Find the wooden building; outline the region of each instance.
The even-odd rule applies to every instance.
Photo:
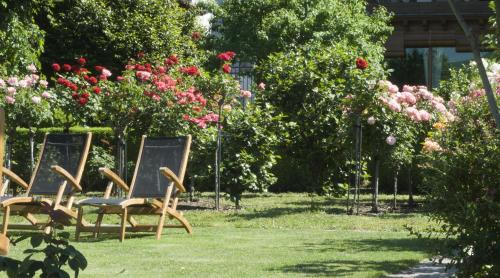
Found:
[[[394,71],[391,77],[396,84],[424,84],[432,88],[439,86],[439,81],[448,77],[450,68],[458,67],[472,60],[472,54],[469,44],[448,4],[447,0],[370,0],[370,6],[383,5],[394,14],[392,22],[394,32],[387,42],[387,48],[386,57]],[[457,1],[457,7],[475,34],[480,35],[487,33],[490,27],[487,20],[494,14],[488,6],[489,1],[475,0],[467,1]],[[483,55],[487,55],[486,49]]]

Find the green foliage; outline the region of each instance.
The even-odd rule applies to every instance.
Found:
[[[225,120],[224,125],[222,173],[221,182],[223,187],[229,194],[238,207],[242,194],[245,190],[256,192],[266,192],[269,187],[274,184],[277,180],[272,170],[280,157],[277,154],[277,147],[282,139],[282,134],[283,126],[281,123],[282,115],[273,116],[274,110],[270,104],[265,104],[261,107],[257,104],[246,104],[246,109],[239,109],[230,113]]]
[[[288,124],[286,131],[290,139],[281,143],[284,147],[284,154],[296,168],[286,173],[294,176],[290,182],[307,186],[307,190],[320,190],[324,186],[345,182],[344,172],[350,172],[346,167],[346,161],[352,159],[352,133],[355,118],[374,101],[374,84],[385,75],[379,63],[381,56],[367,57],[369,64],[368,68],[361,70],[356,67],[356,59],[361,55],[357,48],[346,43],[339,42],[327,47],[319,44],[308,45],[289,52],[277,53],[270,56],[269,60],[258,67],[257,71],[267,85],[268,89],[264,95],[264,100],[275,106],[277,111],[283,113]]]
[[[343,41],[364,52],[383,52],[383,44],[392,28],[387,25],[389,18],[386,11],[382,8],[377,9],[368,16],[367,12],[366,1],[356,0],[343,1],[321,0],[278,0],[227,0],[222,2],[219,9],[215,11],[216,19],[224,23],[217,25],[213,28],[222,35],[215,39],[214,46],[220,49],[230,49],[240,54],[240,59],[247,61],[260,61],[265,58],[271,53],[278,52],[297,47],[316,41],[327,45],[331,42]]]
[[[38,59],[44,49],[44,31],[34,22],[35,16],[45,5],[49,7],[53,1],[3,0],[0,3],[0,76],[16,75],[25,72],[25,66],[31,64],[39,65]]]
[[[115,71],[119,70],[131,58],[142,52],[154,59],[164,54],[165,50],[180,56],[178,57],[193,56],[199,58],[202,53],[198,53],[195,42],[190,39],[191,33],[194,28],[194,12],[180,7],[175,0],[141,0],[137,1],[123,0],[114,1],[104,0],[89,1],[79,0],[66,0],[58,2],[55,6],[53,15],[45,28],[47,33],[46,42],[46,51],[43,57],[47,65],[56,60],[71,60],[82,55],[93,61],[97,61]]]
[[[79,272],[87,267],[87,261],[84,255],[68,242],[70,236],[70,232],[62,232],[58,233],[57,230],[62,230],[63,226],[60,222],[64,216],[59,212],[54,210],[50,207],[46,206],[45,208],[48,212],[50,216],[50,221],[47,226],[51,231],[47,234],[42,234],[24,235],[11,241],[14,246],[20,242],[29,238],[31,247],[22,252],[27,255],[23,260],[19,260],[7,257],[0,257],[0,271],[5,271],[9,277],[33,277],[39,272],[41,272],[39,277],[70,277],[69,273],[62,267],[68,265],[74,273],[74,277],[78,277]],[[44,259],[37,259],[42,255]]]
[[[449,239],[447,252],[443,255],[453,258],[453,262],[458,268],[459,277],[495,277],[500,271],[500,251],[498,244],[500,240],[500,173],[500,134],[488,109],[487,101],[484,95],[478,94],[476,89],[481,88],[478,72],[474,67],[464,67],[463,69],[453,72],[450,80],[444,83],[441,90],[452,96],[457,116],[455,121],[449,123],[444,127],[430,134],[432,139],[439,143],[442,151],[426,153],[421,164],[424,170],[424,178],[432,217],[441,222],[442,226],[438,231],[444,232]],[[472,77],[465,80],[464,77]],[[450,89],[454,91],[445,91]]]

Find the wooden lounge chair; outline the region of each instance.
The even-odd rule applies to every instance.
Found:
[[[46,134],[37,164],[33,173],[29,184],[27,183],[17,175],[8,169],[3,168],[3,174],[8,177],[10,181],[19,185],[26,189],[26,193],[22,196],[13,197],[11,196],[4,196],[5,186],[0,189],[0,207],[4,213],[3,219],[2,234],[6,235],[9,227],[12,229],[42,229],[46,228],[47,222],[40,222],[33,214],[48,214],[47,206],[51,207],[54,211],[59,211],[58,215],[63,215],[64,220],[76,219],[77,215],[77,211],[72,209],[72,205],[74,201],[73,192],[82,190],[80,183],[87,158],[91,142],[92,135],[90,132],[85,134]],[[9,218],[11,214],[20,215],[27,219],[31,223],[27,224],[13,224],[9,225]]]
[[[189,223],[177,209],[178,193],[186,191],[182,183],[187,164],[191,142],[191,135],[184,137],[171,137],[149,138],[143,135],[133,178],[130,187],[117,175],[107,168],[100,168],[100,172],[111,180],[106,190],[103,198],[91,198],[82,200],[75,205],[79,207],[78,220],[75,237],[77,241],[81,232],[94,232],[94,236],[98,236],[100,232],[120,232],[120,242],[124,240],[126,231],[156,231],[156,238],[161,239],[163,227],[174,228],[184,228],[190,235],[193,229]],[[93,228],[82,223],[84,206],[94,206],[99,207],[98,217]],[[158,224],[139,224],[131,215],[159,215]],[[116,214],[121,216],[121,225],[101,225],[104,214]],[[113,183],[129,193],[127,198],[110,198]],[[166,216],[179,220],[180,225],[165,225]]]

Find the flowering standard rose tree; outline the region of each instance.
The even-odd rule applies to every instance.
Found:
[[[35,133],[33,129],[39,126],[43,121],[50,120],[52,115],[50,107],[52,99],[52,94],[48,89],[48,82],[45,80],[41,80],[34,65],[29,65],[27,68],[28,74],[21,78],[16,76],[11,76],[6,80],[0,79],[0,90],[3,96],[1,105],[5,109],[8,122],[7,129],[7,134],[9,138],[8,149],[8,153],[11,154],[11,142],[14,138],[16,134],[16,128],[21,127],[28,128],[31,151],[31,169],[34,165],[34,137]]]
[[[382,153],[390,153],[389,162],[395,167],[394,176],[394,195],[393,208],[396,208],[396,197],[399,172],[402,166],[407,166],[410,171],[414,158],[421,151],[422,141],[424,150],[433,144],[429,139],[424,140],[427,132],[433,128],[433,123],[441,121],[453,121],[454,116],[447,108],[443,98],[433,94],[424,86],[403,86],[401,92],[397,86],[388,81],[383,80],[378,82],[376,95],[379,99],[365,112],[366,121],[369,127],[365,130],[372,140],[366,142],[366,147],[373,157],[375,166],[374,181],[374,197],[372,205],[372,211],[378,211],[377,197],[379,169]],[[410,182],[410,206],[412,203],[412,191]]]
[[[100,83],[108,79],[111,74],[109,70],[103,68],[94,75],[85,67],[87,62],[85,58],[81,57],[73,65],[67,64],[60,65],[59,63],[53,63],[52,67],[54,74],[55,87],[54,92],[55,96],[54,101],[56,109],[63,115],[57,114],[55,115],[64,125],[65,132],[68,132],[70,127],[78,124],[82,125],[91,124],[93,120],[97,120],[101,107],[100,102],[102,97],[101,92]]]
[[[227,51],[217,55],[220,67],[202,76],[199,83],[200,89],[209,95],[212,103],[210,103],[212,110],[216,110],[218,114],[210,114],[210,120],[217,122],[217,145],[216,152],[215,175],[216,210],[219,210],[220,206],[219,202],[220,192],[220,175],[222,143],[222,122],[224,115],[224,111],[231,112],[231,105],[233,105],[238,97],[247,98],[251,97],[251,92],[241,90],[239,82],[231,74],[231,63],[236,53],[231,51]]]
[[[216,121],[213,113],[209,113],[206,109],[207,101],[201,92],[194,86],[201,73],[200,69],[194,65],[184,66],[176,55],[171,55],[160,62],[154,63],[138,62],[131,60],[122,75],[117,77],[115,82],[103,81],[104,96],[102,100],[102,107],[105,112],[104,120],[113,128],[118,144],[116,160],[118,173],[123,176],[125,164],[125,138],[130,127],[137,132],[160,135],[184,135],[190,133],[190,129],[195,125],[201,128],[205,128],[209,122]]]

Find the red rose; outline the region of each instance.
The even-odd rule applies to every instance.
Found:
[[[79,99],[79,95],[77,93],[73,93],[72,96],[72,98],[76,100]]]
[[[77,85],[72,83],[70,83],[66,86],[71,89],[71,90],[76,92],[78,89]]]
[[[80,57],[77,61],[79,65],[83,65],[82,66],[86,63],[86,59],[82,57]]]
[[[71,65],[68,64],[64,64],[63,66],[63,70],[68,72],[71,71]]]
[[[146,69],[143,65],[137,64],[134,66],[135,70],[141,71],[145,71]]]
[[[80,96],[83,98],[84,98],[88,99],[90,96],[91,95],[87,92],[85,92]]]
[[[91,78],[87,75],[85,75],[83,76],[84,80],[89,81],[89,78]]]
[[[182,67],[180,70],[181,72],[186,74],[188,75],[197,76],[195,75],[200,75],[199,69],[195,66],[190,66],[188,67]]]
[[[67,80],[61,77],[60,76],[57,80],[57,83],[61,85],[65,84],[66,81]]]
[[[224,52],[217,55],[217,58],[224,61],[229,61],[233,59],[236,54],[237,53],[230,51],[226,51],[228,52]]]
[[[61,69],[60,65],[56,63],[52,64],[52,69],[57,72],[59,72]]]
[[[101,89],[99,87],[95,87],[92,89],[95,94],[100,94],[101,93]]]
[[[116,80],[117,78],[117,82],[118,80],[120,82],[124,80],[124,77],[122,76],[117,76]]]
[[[157,67],[157,69],[158,73],[162,74],[166,72],[166,71],[165,67],[161,66]]]
[[[101,66],[96,66],[94,67],[96,71],[101,72],[103,72],[101,71],[105,68]]]
[[[88,81],[89,81],[90,84],[95,85],[97,83],[97,79],[94,77],[90,77]]]
[[[228,64],[224,64],[222,68],[223,71],[228,74],[231,72],[231,66]]]
[[[165,60],[165,64],[169,66],[170,66],[174,65],[178,63],[178,59],[176,55],[172,55],[170,56],[166,59]]]
[[[363,70],[367,68],[368,66],[368,62],[362,58],[357,58],[356,61],[356,67],[359,69]]]
[[[193,32],[191,36],[192,39],[196,41],[200,40],[201,38],[202,37],[200,32]]]
[[[99,74],[99,79],[102,80],[107,80],[107,76],[103,74],[101,74],[100,76]]]
[[[88,98],[80,97],[79,100],[79,104],[82,106],[86,105],[88,102]]]

